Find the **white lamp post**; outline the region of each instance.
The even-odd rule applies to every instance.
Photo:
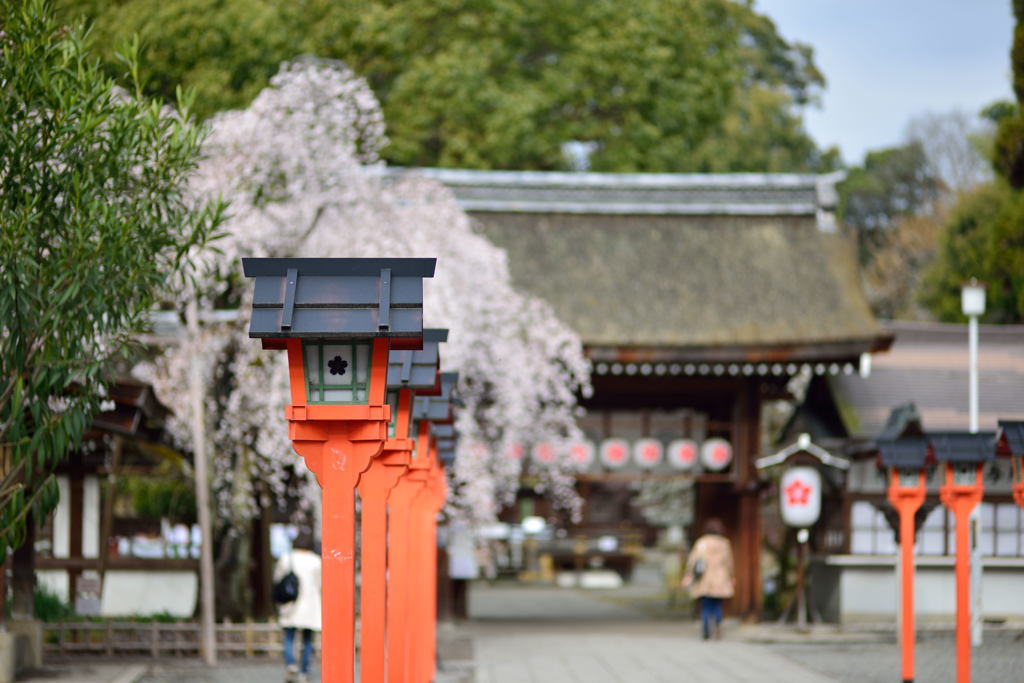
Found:
[[[961,306],[963,314],[969,318],[969,429],[971,433],[977,433],[979,428],[978,423],[978,317],[985,313],[986,296],[985,285],[974,278],[962,285],[961,296]],[[971,552],[971,626],[972,644],[979,647],[982,643],[981,583],[982,563],[979,539],[981,534],[980,505],[973,509],[970,519],[970,523],[973,530]]]
[[[976,433],[978,429],[978,316],[983,315],[985,311],[986,297],[985,285],[973,278],[968,282],[963,284],[961,292],[962,311],[969,319],[969,352],[970,390],[969,399],[970,433]]]

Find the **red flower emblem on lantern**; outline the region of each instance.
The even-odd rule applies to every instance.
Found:
[[[806,484],[800,479],[794,479],[791,483],[786,486],[785,491],[788,505],[793,506],[805,506],[808,504],[811,491],[811,487]]]

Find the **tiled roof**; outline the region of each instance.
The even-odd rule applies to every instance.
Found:
[[[893,408],[901,404],[913,403],[927,432],[946,430],[966,431],[969,427],[968,398],[968,354],[966,325],[904,322],[884,322],[885,327],[897,336],[889,352],[874,357],[870,376],[845,375],[828,378],[849,436],[872,439],[882,431]],[[982,430],[995,430],[999,419],[1024,420],[1024,326],[981,325],[979,333],[979,425]]]

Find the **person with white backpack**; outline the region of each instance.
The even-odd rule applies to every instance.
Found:
[[[280,557],[274,571],[274,599],[279,605],[279,622],[284,631],[284,657],[287,669],[286,681],[301,683],[307,682],[313,647],[313,631],[321,631],[321,558],[313,550],[315,546],[312,532],[303,529],[292,544],[293,549]],[[296,664],[294,647],[296,631],[301,631],[302,641],[301,667]]]

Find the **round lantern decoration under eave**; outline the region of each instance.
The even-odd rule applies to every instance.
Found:
[[[556,459],[556,452],[554,446],[551,442],[540,442],[533,447],[532,454],[533,461],[540,464],[549,465],[554,463]]]
[[[820,517],[822,483],[820,473],[814,467],[798,466],[787,470],[782,476],[779,487],[780,495],[780,510],[783,521],[789,526],[799,528],[807,528],[813,525]]]
[[[635,464],[641,468],[648,469],[655,467],[662,462],[664,455],[664,449],[662,443],[655,439],[642,439],[635,442],[633,446],[633,459]]]
[[[508,445],[505,451],[505,457],[509,460],[513,460],[517,461],[522,460],[525,455],[526,450],[522,443],[513,443]]]
[[[600,452],[600,457],[602,464],[613,469],[619,469],[625,466],[629,462],[630,450],[629,445],[625,440],[619,439],[607,439],[601,443]]]
[[[692,471],[698,466],[698,445],[693,439],[679,439],[671,442],[668,447],[668,462],[673,469],[685,471]]]
[[[701,463],[704,469],[715,472],[722,471],[728,468],[732,461],[733,457],[733,452],[731,444],[724,439],[718,438],[712,438],[703,442],[701,448],[700,457]]]
[[[582,470],[589,468],[593,465],[596,456],[594,444],[586,440],[570,443],[568,451],[570,460],[575,468]]]

